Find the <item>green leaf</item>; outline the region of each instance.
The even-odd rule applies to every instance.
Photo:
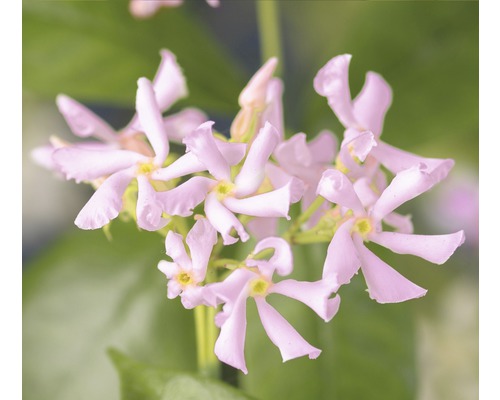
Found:
[[[114,221],[111,227],[112,241],[108,241],[102,231],[71,231],[56,245],[27,266],[23,281],[23,398],[42,400],[93,399],[117,399],[119,386],[116,374],[106,354],[108,347],[121,348],[133,357],[176,370],[192,371],[196,370],[196,356],[193,317],[192,312],[184,309],[178,300],[168,300],[166,296],[166,278],[156,267],[159,260],[165,257],[163,238],[158,234],[138,231],[135,225]]]
[[[185,8],[163,9],[153,18],[146,20],[135,20],[128,11],[128,1],[55,1],[25,0],[23,4],[23,81],[24,89],[53,98],[59,93],[65,93],[79,100],[122,105],[132,107],[135,101],[136,81],[141,75],[152,79],[160,61],[159,49],[166,48],[174,52],[187,78],[190,95],[183,103],[200,107],[210,112],[232,113],[237,111],[237,97],[244,85],[244,76],[241,69],[195,16],[189,14]]]
[[[251,398],[235,388],[221,382],[191,374],[174,372],[171,370],[141,363],[131,359],[116,349],[110,349],[108,352],[115,366],[119,373],[121,382],[121,400],[196,400],[200,399],[209,400],[247,400]]]

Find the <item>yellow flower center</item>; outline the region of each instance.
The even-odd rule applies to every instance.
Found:
[[[233,194],[235,189],[235,185],[233,183],[225,181],[220,181],[222,182],[218,183],[214,190],[219,201],[220,201],[229,196]]]
[[[270,282],[264,279],[259,277],[250,282],[250,294],[252,297],[259,296],[265,296],[271,284]]]
[[[192,284],[194,281],[192,277],[189,273],[185,272],[181,272],[181,273],[177,275],[177,280],[181,285],[186,286]]]
[[[356,232],[361,235],[363,239],[366,239],[367,235],[371,232],[372,232],[373,228],[372,224],[369,218],[363,217],[365,218],[358,218],[355,222],[352,229],[352,232]]]
[[[151,162],[147,163],[142,163],[138,164],[138,174],[146,175],[149,174],[154,171],[157,167]]]

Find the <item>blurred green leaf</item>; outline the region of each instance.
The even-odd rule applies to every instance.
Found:
[[[109,354],[113,362],[119,373],[121,382],[121,400],[197,400],[201,399],[208,400],[245,400],[250,398],[238,390],[224,383],[191,374],[173,372],[172,370],[152,366],[141,363],[131,359],[122,353],[115,349],[110,349]]]
[[[132,224],[113,222],[111,229],[113,239],[110,243],[101,231],[71,231],[59,243],[28,265],[23,280],[23,398],[42,400],[93,399],[118,399],[118,378],[105,352],[110,346],[122,349],[133,357],[179,371],[194,371],[196,367],[194,328],[192,313],[181,306],[179,301],[169,301],[166,296],[166,281],[164,276],[155,266],[164,256],[164,244],[160,234],[141,232]]]
[[[134,103],[137,79],[142,76],[152,79],[160,61],[159,49],[166,48],[174,52],[187,78],[190,97],[182,102],[200,107],[210,112],[231,113],[237,111],[237,97],[244,84],[244,76],[241,69],[224,49],[212,36],[207,28],[184,8],[164,9],[149,20],[135,20],[128,11],[128,0],[108,1],[56,1],[24,0],[23,7],[23,88],[53,98],[59,93],[65,93],[79,100],[122,105],[132,107]]]

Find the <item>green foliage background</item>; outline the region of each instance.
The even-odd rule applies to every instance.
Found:
[[[161,236],[141,231],[127,223],[112,223],[110,243],[101,232],[86,232],[71,228],[61,236],[60,241],[26,262],[23,287],[23,395],[26,400],[109,399],[176,398],[190,387],[189,398],[247,398],[230,388],[197,379],[192,313],[183,309],[178,301],[167,301],[164,277],[155,267],[165,254]],[[347,52],[353,54],[350,72],[352,94],[361,88],[367,70],[379,71],[393,87],[394,100],[385,122],[383,137],[386,142],[429,157],[451,157],[477,175],[478,151],[478,2],[396,2],[280,1],[284,44],[285,117],[289,134],[302,131],[312,136],[326,127],[342,135],[340,125],[322,97],[313,92],[312,77],[333,56]],[[197,106],[222,122],[221,131],[226,131],[238,108],[237,95],[259,64],[253,2],[222,0],[220,9],[211,9],[203,2],[190,2],[179,8],[162,10],[150,20],[136,21],[128,14],[128,1],[23,1],[23,88],[26,95],[40,102],[52,101],[57,93],[65,93],[83,102],[133,108],[137,77],[152,77],[157,67],[161,47],[174,51],[187,77],[191,96],[179,104]],[[240,387],[250,396],[261,399],[416,399],[421,395],[422,365],[418,358],[418,318],[437,319],[441,295],[459,278],[477,289],[477,252],[469,246],[460,250],[444,267],[437,267],[419,259],[395,255],[374,249],[399,271],[430,291],[425,298],[403,304],[379,305],[368,298],[361,275],[340,291],[342,302],[339,314],[327,325],[301,305],[275,298],[272,302],[311,343],[324,351],[317,360],[298,359],[282,364],[278,352],[263,331],[254,308],[250,307],[246,348],[249,376],[239,376]],[[316,245],[295,250],[295,278],[315,280],[319,277],[327,246]],[[470,375],[477,376],[477,353],[458,347],[451,352],[469,358]],[[416,220],[417,233],[432,233],[424,223]],[[451,389],[440,389],[440,399],[455,398]],[[124,378],[120,392],[118,370]]]

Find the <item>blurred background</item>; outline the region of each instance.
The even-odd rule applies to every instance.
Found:
[[[281,62],[285,87],[284,104],[287,135],[305,131],[311,138],[322,129],[332,129],[340,138],[344,131],[323,97],[316,94],[311,83],[318,70],[332,57],[346,52],[353,55],[350,68],[351,94],[358,94],[368,70],[380,73],[393,88],[393,103],[385,119],[383,141],[426,157],[455,158],[456,166],[446,181],[404,207],[402,211],[413,215],[416,234],[438,234],[465,229],[467,241],[444,266],[436,266],[411,256],[395,255],[376,248],[381,257],[407,277],[430,291],[424,298],[403,304],[379,305],[368,298],[361,275],[341,290],[342,304],[339,314],[327,326],[298,305],[275,299],[276,306],[308,340],[324,351],[318,360],[294,360],[284,364],[258,322],[255,311],[250,310],[247,337],[248,376],[239,376],[240,387],[259,399],[327,399],[478,399],[478,2],[360,2],[354,1],[278,1],[284,52]],[[221,132],[226,132],[238,110],[237,97],[248,80],[262,63],[254,1],[221,0],[221,7],[212,9],[203,1],[186,1],[180,8],[163,8],[149,20],[136,20],[128,13],[128,1],[47,2],[27,0],[23,1],[23,264],[25,279],[23,290],[23,391],[25,399],[119,398],[118,379],[105,350],[115,346],[141,361],[189,371],[196,370],[192,316],[175,302],[166,301],[165,282],[154,266],[165,255],[161,237],[121,223],[112,226],[110,243],[102,232],[80,232],[72,222],[93,191],[89,187],[62,180],[33,163],[29,153],[52,135],[76,141],[55,106],[55,96],[62,92],[89,106],[117,129],[126,125],[134,112],[137,77],[153,77],[160,60],[159,50],[166,47],[174,52],[187,77],[190,95],[168,112],[175,112],[186,106],[197,106],[206,112]],[[297,278],[316,279],[324,260],[325,246],[316,245],[296,253],[296,265],[313,266],[305,272],[297,272]]]

